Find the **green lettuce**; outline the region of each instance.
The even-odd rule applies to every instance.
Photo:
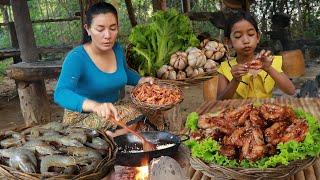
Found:
[[[210,138],[205,139],[201,141],[189,140],[184,143],[191,149],[192,156],[202,159],[205,162],[223,166],[228,167],[258,168],[263,169],[271,167],[275,167],[279,165],[288,165],[292,161],[320,155],[320,125],[314,116],[300,109],[295,111],[296,115],[300,118],[305,119],[308,124],[309,130],[303,142],[290,141],[285,143],[279,143],[277,146],[279,153],[275,155],[269,157],[265,157],[259,160],[254,162],[250,162],[247,160],[245,160],[238,162],[234,160],[230,160],[224,156],[219,153],[220,145],[214,140]]]
[[[172,54],[178,51],[182,51],[186,50],[190,46],[197,46],[199,42],[194,33],[192,29],[191,20],[186,16],[180,13],[174,9],[170,9],[166,11],[159,11],[153,14],[148,23],[138,25],[133,28],[131,33],[129,37],[129,41],[133,46],[132,50],[135,62],[139,66],[138,69],[139,73],[143,76],[148,75],[155,76],[157,70],[163,65],[168,63]]]
[[[186,122],[185,127],[191,130],[191,132],[195,131],[199,128],[197,127],[199,116],[196,112],[191,112],[193,113],[188,114]]]

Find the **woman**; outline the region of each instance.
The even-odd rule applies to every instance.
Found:
[[[272,90],[276,84],[280,90],[289,95],[294,95],[295,91],[295,88],[293,84],[286,75],[282,72],[282,56],[271,56],[271,52],[263,50],[256,56],[254,54],[257,46],[260,40],[260,36],[257,23],[253,17],[248,13],[240,11],[229,18],[226,23],[225,33],[225,37],[228,43],[234,48],[237,53],[237,57],[231,60],[223,62],[222,63],[218,70],[219,74],[218,93],[218,99],[223,99],[240,98],[244,99],[251,98],[270,98],[272,95]]]
[[[80,124],[94,128],[100,128],[107,129],[114,125],[106,120],[113,117],[118,120],[118,113],[113,103],[117,102],[119,98],[119,92],[126,85],[135,85],[146,82],[153,83],[153,78],[150,77],[142,78],[134,71],[130,70],[127,66],[123,49],[120,44],[116,42],[119,29],[118,24],[118,17],[117,12],[114,6],[108,3],[100,2],[90,7],[86,14],[86,23],[84,26],[89,37],[89,41],[75,48],[69,52],[64,61],[61,72],[54,95],[55,102],[67,110],[64,116],[64,123]]]

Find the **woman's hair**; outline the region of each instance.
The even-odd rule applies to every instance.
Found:
[[[225,25],[224,34],[225,38],[230,38],[231,30],[234,24],[242,20],[245,20],[251,23],[254,27],[257,33],[259,32],[258,26],[256,21],[254,17],[249,13],[244,11],[237,11],[236,13],[232,13],[227,19]]]
[[[109,3],[103,2],[99,2],[95,4],[91,6],[90,6],[86,13],[85,25],[86,23],[88,27],[90,27],[92,23],[92,21],[95,15],[110,13],[112,13],[118,20],[118,16],[116,8],[111,4]],[[86,31],[84,31],[83,40],[83,44],[91,41],[91,37],[88,35]]]

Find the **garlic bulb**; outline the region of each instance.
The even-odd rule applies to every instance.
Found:
[[[188,62],[189,66],[194,67],[203,67],[206,62],[206,57],[203,52],[199,49],[195,48],[193,48],[189,50],[188,57]]]
[[[218,63],[217,63],[213,60],[212,59],[208,59],[205,65],[204,64],[204,68],[205,72],[213,72],[217,70]]]
[[[185,79],[187,77],[186,72],[182,71],[178,71],[177,78],[178,80]]]
[[[168,79],[172,80],[176,80],[177,79],[177,75],[176,71],[172,70],[173,71],[169,71],[169,74]]]
[[[208,59],[219,60],[225,55],[226,51],[226,50],[223,44],[215,41],[212,41],[208,42],[204,48],[204,50],[205,54]]]
[[[183,52],[177,52],[172,55],[171,54],[170,65],[172,66],[176,69],[181,70],[185,69],[185,67],[186,67],[188,63],[187,60],[187,55],[188,57],[187,53]]]
[[[168,79],[171,71],[174,71],[174,68],[171,66],[167,65],[163,65],[157,72],[157,77],[163,79]]]
[[[208,38],[204,39],[200,44],[200,46],[202,49],[208,44],[206,43],[210,42],[210,39],[206,39]]]
[[[185,71],[186,71],[187,75],[187,77],[194,77],[199,75],[204,74],[204,72],[203,68],[199,67],[200,68],[194,68],[190,66],[188,66]]]

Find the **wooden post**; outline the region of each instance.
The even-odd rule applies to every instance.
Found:
[[[132,2],[131,0],[125,0],[126,5],[128,14],[132,27],[136,26],[137,24],[136,18],[135,16],[133,7]]]
[[[13,22],[10,22],[8,25],[10,33],[11,44],[13,48],[18,49],[19,49],[19,45],[18,41],[15,27]],[[18,56],[13,56],[13,60],[14,64],[18,63],[22,61],[20,57],[21,56],[16,55]]]
[[[50,121],[50,110],[48,98],[46,93],[44,81],[40,80],[38,81],[18,81],[17,83],[20,102],[21,109],[26,125],[36,124]],[[23,62],[34,62],[38,60],[39,56],[36,46],[35,39],[32,27],[27,1],[25,0],[11,0],[15,26],[21,54],[20,56]]]
[[[190,12],[190,8],[191,10],[190,5],[190,0],[181,0],[182,2],[182,7],[183,13],[185,13]]]
[[[218,80],[218,76],[214,76],[214,77],[204,82],[203,87],[203,97],[205,101],[212,100],[216,100],[217,98],[217,94]]]

